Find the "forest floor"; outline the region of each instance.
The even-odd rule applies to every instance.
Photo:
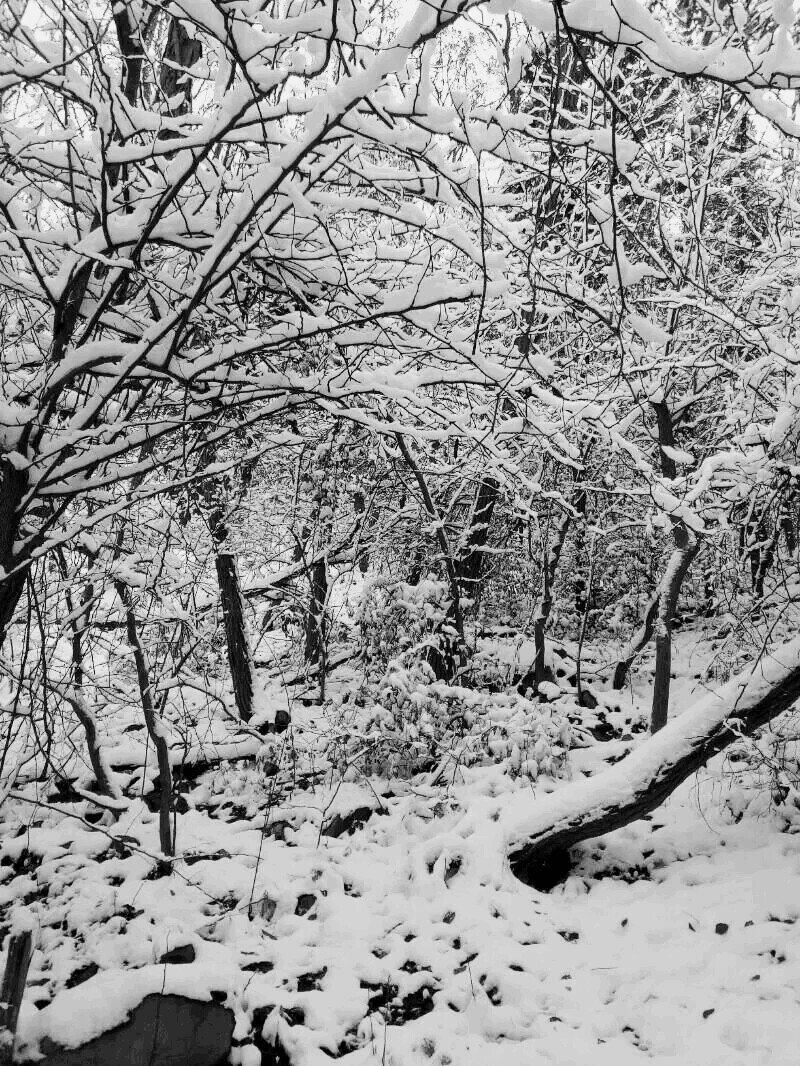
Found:
[[[177,860],[170,871],[158,863],[157,818],[142,799],[129,800],[119,820],[90,824],[92,804],[69,799],[34,803],[32,783],[4,803],[0,828],[0,907],[10,928],[34,927],[37,942],[20,1022],[17,1054],[30,1058],[43,1036],[73,1048],[121,1022],[146,993],[164,991],[222,1000],[236,1013],[234,1064],[270,1063],[405,1066],[527,1066],[531,1064],[634,1066],[648,1062],[694,1066],[787,1066],[796,1060],[800,1023],[800,823],[774,807],[758,773],[721,755],[648,818],[587,845],[566,880],[546,894],[524,885],[512,875],[498,824],[501,814],[569,781],[512,777],[493,764],[464,768],[449,781],[352,781],[302,788],[272,798],[262,764],[244,761],[194,781],[177,824]],[[645,659],[620,704],[600,698],[614,735],[570,751],[570,777],[599,772],[642,738],[631,729],[645,721],[650,663]],[[679,639],[672,713],[704,691],[700,678],[712,649],[690,631]],[[359,811],[352,834],[335,820]],[[352,684],[353,674],[342,668],[339,684]],[[272,1058],[274,1040],[283,1048],[284,1059]],[[115,742],[131,743],[123,729]]]

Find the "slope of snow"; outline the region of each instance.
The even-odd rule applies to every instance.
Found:
[[[255,1063],[262,1041],[280,1040],[293,1066],[321,1066],[336,1058],[348,1066],[372,1064],[458,1066],[591,1063],[595,1066],[695,1066],[785,1066],[794,1059],[800,1014],[800,823],[757,803],[740,820],[728,763],[721,756],[648,819],[587,844],[567,881],[547,895],[517,882],[507,862],[507,826],[553,804],[571,783],[513,778],[494,765],[468,767],[448,786],[379,781],[297,790],[265,813],[226,823],[200,807],[178,817],[178,860],[171,874],[158,870],[156,816],[137,800],[104,834],[57,810],[11,800],[3,811],[0,906],[10,923],[33,919],[38,939],[20,1024],[19,1052],[29,1058],[44,1035],[72,1045],[116,1023],[155,984],[205,1000],[214,992],[238,1013],[232,1063]],[[321,831],[334,812],[383,807],[351,836],[329,837]],[[605,771],[604,754],[619,754],[619,741],[573,750],[572,776]],[[191,946],[191,962],[158,964],[165,951]],[[254,766],[238,788],[264,787]],[[88,804],[71,804],[62,811],[87,813]]]

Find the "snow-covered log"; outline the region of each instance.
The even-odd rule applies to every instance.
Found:
[[[658,734],[651,736],[622,761],[594,777],[579,781],[542,799],[529,811],[515,814],[505,833],[512,868],[520,879],[537,887],[550,887],[568,867],[568,850],[588,839],[595,838],[637,820],[663,803],[677,787],[740,735],[751,733],[800,700],[800,639],[795,639],[764,655],[754,665],[668,723]]]

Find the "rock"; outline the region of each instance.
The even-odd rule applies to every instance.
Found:
[[[276,711],[274,727],[275,733],[283,733],[289,726],[291,719],[290,714],[284,710],[280,709]]]
[[[90,963],[73,971],[65,983],[65,988],[73,988],[85,982],[99,972],[99,968],[96,963],[90,962]]]
[[[572,866],[572,861],[568,850],[562,850],[555,851],[533,863],[512,862],[512,871],[519,880],[539,891],[548,892],[557,885],[564,882],[570,874]]]
[[[271,972],[274,968],[274,963],[268,960],[257,960],[242,966],[242,972],[252,972],[260,974],[265,974]]]
[[[303,893],[298,898],[295,913],[298,916],[304,916],[311,910],[316,902],[316,895],[309,893]]]
[[[44,1057],[38,1061],[38,1066],[168,1066],[219,1066],[228,1060],[234,1026],[234,1017],[231,1011],[215,1002],[205,1002],[174,995],[150,994],[136,1007],[126,1023],[103,1034],[81,1047],[73,1049],[62,1048],[45,1037],[41,1046]]]
[[[383,814],[382,810],[366,806],[360,806],[345,814],[337,813],[325,825],[322,830],[323,835],[336,838],[346,834],[350,834],[363,827],[373,814]]]
[[[160,957],[159,962],[166,964],[188,964],[194,962],[196,955],[194,946],[191,944],[185,944],[174,948],[166,952]]]
[[[718,922],[715,927],[715,933],[718,935],[723,935],[727,933],[729,928],[728,924],[723,922]]]
[[[592,737],[596,740],[604,742],[617,738],[617,730],[606,720],[604,715],[601,714],[597,716],[597,724],[589,727],[588,731]]]
[[[261,1066],[291,1066],[288,1056],[280,1042],[273,1043],[270,1039],[264,1038],[263,1031],[266,1020],[275,1008],[271,1006],[257,1007],[253,1012],[252,1017],[253,1034],[251,1038],[253,1044],[261,1055]],[[290,1025],[297,1023],[302,1024],[303,1018],[292,1020],[281,1013],[284,1018]]]

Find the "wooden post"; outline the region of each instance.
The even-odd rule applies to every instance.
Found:
[[[11,1066],[18,1019],[32,953],[32,936],[30,930],[9,938],[8,954],[0,992],[0,1066]]]

